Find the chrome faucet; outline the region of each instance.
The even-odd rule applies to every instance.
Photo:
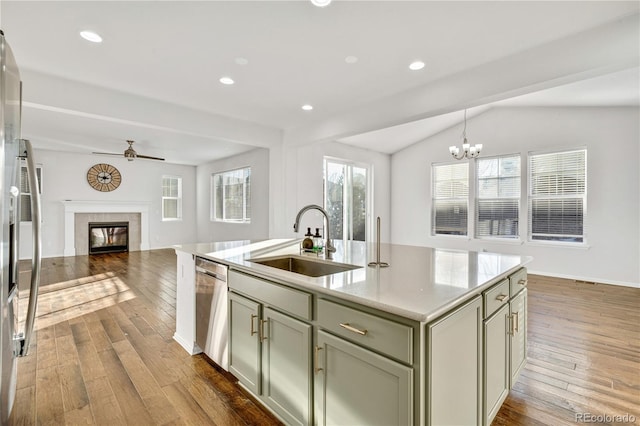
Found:
[[[326,223],[326,241],[325,245],[326,259],[332,260],[332,253],[336,251],[336,250],[331,241],[330,236],[330,231],[329,218],[328,214],[325,209],[318,205],[307,205],[302,208],[297,214],[294,225],[294,232],[298,232],[299,228],[299,224],[303,214],[307,211],[314,209],[320,211],[324,215]]]

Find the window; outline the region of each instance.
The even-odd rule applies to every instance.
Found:
[[[20,180],[19,184],[20,190],[20,221],[25,222],[29,222],[32,220],[31,201],[31,190],[29,185],[27,167],[25,161],[22,160],[20,168]],[[38,182],[38,188],[40,193],[42,193],[42,165],[36,165],[36,174]]]
[[[368,191],[368,167],[344,161],[325,158],[324,173],[324,207],[329,216],[330,227],[330,234],[332,238],[362,241],[366,241],[367,227],[367,207],[370,197]]]
[[[250,222],[251,212],[251,193],[250,188],[251,168],[249,167],[215,174],[212,175],[212,182],[213,192],[212,220],[243,223],[244,222]]]
[[[460,163],[436,165],[433,166],[432,210],[432,234],[437,235],[467,235],[468,201],[469,192],[468,175],[468,162]]]
[[[520,191],[521,180],[520,175],[520,155],[512,155],[493,158],[483,158],[476,161],[477,188],[476,207],[476,226],[475,233],[478,238],[487,237],[518,238]]]
[[[584,242],[584,218],[586,203],[586,149],[561,152],[538,154],[529,154],[529,239],[536,241]]]
[[[177,220],[182,220],[182,180],[180,177],[168,176],[162,176],[162,221]]]

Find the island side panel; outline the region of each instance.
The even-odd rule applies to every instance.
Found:
[[[195,295],[196,291],[195,272],[195,257],[193,254],[177,250],[176,249],[177,263],[176,312],[176,331],[173,337],[191,356],[202,351],[195,343],[196,318],[195,317]]]

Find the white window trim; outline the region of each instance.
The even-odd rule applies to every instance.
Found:
[[[41,195],[42,195],[44,182],[43,173],[43,165],[40,163],[36,163],[36,175],[38,178],[38,188]],[[26,159],[21,159],[18,166],[22,169],[27,167]],[[24,220],[24,222],[21,218],[17,221],[20,223],[31,224],[33,220]],[[31,200],[31,192],[27,193],[20,193],[20,196],[29,195],[29,200]],[[41,222],[43,222],[44,217],[41,217]],[[21,175],[21,169],[20,172]]]
[[[524,208],[526,212],[526,243],[530,246],[569,248],[585,249],[589,249],[587,228],[588,196],[588,148],[585,146],[579,146],[577,147],[569,147],[551,150],[535,151],[529,151],[527,154],[526,187],[527,194]],[[532,198],[531,193],[531,178],[530,174],[531,158],[534,155],[539,155],[561,153],[575,152],[576,151],[585,151],[585,193],[580,197],[558,197],[559,199],[564,198],[583,198],[583,203],[582,242],[555,241],[551,240],[534,240],[532,237],[532,231],[529,226],[530,218],[529,202]]]
[[[250,165],[212,173],[210,179],[210,221],[212,222],[234,224],[251,224],[251,218],[247,217],[246,206],[247,208],[245,195],[246,193],[246,180],[243,179],[243,219],[239,220],[235,220],[215,217],[216,211],[215,180],[216,175],[222,175],[240,170],[251,170],[251,166]],[[223,204],[223,216],[224,214],[224,202]],[[224,200],[224,193],[223,198]]]
[[[442,239],[467,240],[468,241],[474,239],[475,231],[475,220],[471,220],[475,217],[475,205],[471,201],[471,194],[475,192],[475,179],[470,179],[469,176],[475,175],[475,162],[471,161],[469,162],[467,179],[468,181],[467,208],[467,232],[465,235],[445,234],[439,234],[435,232],[435,199],[434,195],[435,171],[434,167],[448,165],[454,165],[460,163],[448,161],[448,162],[431,163],[431,201],[429,231],[431,238]]]
[[[183,220],[183,215],[182,202],[183,198],[182,189],[182,177],[174,175],[163,175],[161,180],[168,179],[178,179],[178,197],[170,197],[162,195],[161,199],[162,207],[161,205],[162,215],[162,222],[177,222]],[[165,199],[177,199],[177,210],[178,218],[169,218],[165,217],[164,204]]]
[[[326,208],[326,186],[327,162],[340,164],[351,167],[356,167],[365,169],[367,174],[366,207],[365,234],[365,242],[370,240],[373,235],[373,227],[372,214],[374,207],[373,192],[373,165],[367,163],[357,162],[336,157],[328,156],[324,156],[323,161],[323,208]],[[346,223],[347,219],[349,220],[349,228],[353,235],[353,228],[350,204],[344,209],[343,216],[343,223]],[[351,176],[349,173],[347,185],[351,186]]]
[[[528,219],[527,214],[523,215],[523,207],[527,212],[527,207],[528,197],[521,194],[527,194],[526,186],[528,179],[522,179],[525,172],[523,164],[522,153],[513,153],[483,157],[483,159],[493,159],[507,157],[519,157],[520,161],[520,196],[511,198],[501,198],[504,199],[518,199],[518,234],[516,237],[496,236],[478,236],[476,227],[477,219],[477,208],[479,200],[478,179],[476,161],[472,161],[473,165],[470,165],[470,174],[473,169],[474,185],[470,186],[470,194],[473,193],[474,209],[471,227],[473,227],[473,238],[485,241],[507,243],[520,245],[524,243],[525,239],[523,237],[526,233],[527,220],[523,221],[523,218]],[[525,231],[523,235],[523,222]]]

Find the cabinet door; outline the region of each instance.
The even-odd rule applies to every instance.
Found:
[[[511,356],[510,363],[510,367],[511,381],[510,386],[512,389],[518,378],[520,373],[526,362],[527,335],[527,289],[525,288],[512,299],[510,303],[511,313],[511,324],[510,347]]]
[[[482,404],[480,399],[482,384],[482,297],[478,296],[470,302],[444,317],[428,325],[428,363],[426,377],[428,387],[427,392],[427,424],[440,426],[447,425],[476,425],[481,423],[482,415]]]
[[[320,330],[317,336],[315,376],[316,425],[407,425],[413,423],[413,370],[403,365]]]
[[[262,340],[263,398],[270,407],[283,418],[286,424],[310,425],[311,403],[311,326],[265,307],[263,313],[264,319],[261,324]]]
[[[260,348],[259,332],[260,304],[231,292],[229,292],[229,371],[237,377],[239,381],[255,394],[259,395],[261,391]]]
[[[506,398],[510,389],[509,384],[510,377],[509,362],[509,306],[507,303],[491,317],[484,321],[484,425],[490,425],[492,420],[495,416]]]

